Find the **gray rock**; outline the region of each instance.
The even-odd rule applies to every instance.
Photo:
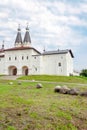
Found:
[[[66,93],[71,89],[69,88],[68,87],[64,85],[62,88],[61,86],[60,93],[64,94],[68,94]]]
[[[37,89],[42,88],[42,84],[38,83],[36,86],[36,88],[39,88]]]
[[[74,95],[78,95],[79,93],[79,91],[77,89],[74,88],[70,89],[67,93],[67,94]]]
[[[84,96],[87,97],[87,91],[83,92],[82,93],[81,91],[80,96]]]
[[[61,86],[57,86],[54,88],[54,92],[60,92]]]

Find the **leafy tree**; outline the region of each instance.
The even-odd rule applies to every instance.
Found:
[[[87,69],[83,69],[80,74],[82,76],[83,76],[87,77]]]

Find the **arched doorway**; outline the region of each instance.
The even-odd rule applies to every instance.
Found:
[[[9,74],[10,75],[17,75],[17,68],[15,66],[11,66],[8,68]]]
[[[23,66],[22,69],[22,74],[24,75],[28,75],[28,67],[27,66]]]

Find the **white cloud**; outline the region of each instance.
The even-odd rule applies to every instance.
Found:
[[[8,14],[5,12],[0,12],[0,18],[8,18]]]
[[[86,16],[87,16],[87,1],[85,0],[78,2],[73,3],[75,2],[70,3],[70,1],[66,0],[65,1],[57,0],[52,1],[34,0],[4,0],[2,1],[4,2],[0,1],[0,29],[1,43],[3,39],[8,46],[13,45],[15,40],[18,24],[21,24],[22,35],[24,39],[24,36],[26,24],[29,21],[31,39],[34,46],[40,50],[42,50],[45,45],[47,48],[50,47],[49,49],[58,48],[58,46],[62,48],[68,48],[78,46],[83,44],[84,43],[82,42],[87,43],[87,37],[86,32],[82,29],[79,28],[83,28],[87,29],[87,17],[83,17]],[[84,31],[84,35],[83,33]]]
[[[54,37],[54,39],[61,39],[61,40],[59,40],[62,44],[62,39],[62,38],[59,37],[63,37],[63,39],[65,39],[69,40],[69,38],[67,38],[68,34],[71,38],[72,36],[72,31],[74,34],[74,30],[68,26],[73,25],[79,26],[82,25],[86,25],[86,23],[85,21],[80,19],[79,17],[74,15],[74,13],[78,13],[82,12],[76,6],[73,13],[73,6],[70,5],[65,3],[56,1],[52,2],[47,2],[43,1],[39,2],[38,0],[33,1],[35,0],[3,0],[3,5],[7,5],[12,7],[9,8],[10,12],[10,13],[8,14],[5,12],[0,15],[0,17],[8,17],[7,22],[6,21],[3,21],[4,24],[6,22],[6,25],[9,29],[14,30],[16,29],[17,25],[18,24],[20,23],[23,28],[27,21],[31,22],[30,23],[32,28],[31,29],[33,28],[33,31],[36,30],[40,31],[42,35],[42,33],[44,33],[43,36],[45,35],[49,37],[49,35]],[[53,7],[56,13],[54,13],[51,11]],[[40,34],[39,34],[37,38],[41,37],[40,36]],[[67,15],[69,13],[71,13],[71,15]],[[81,10],[84,8],[82,6]],[[50,40],[49,38],[49,42],[50,44]],[[15,11],[13,12],[10,11]],[[2,23],[2,21],[0,22]],[[34,29],[33,27],[34,25]],[[34,31],[33,33],[35,33]],[[65,14],[66,13],[66,16]],[[57,37],[58,35],[58,38]]]

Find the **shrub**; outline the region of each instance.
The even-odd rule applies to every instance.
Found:
[[[87,69],[83,69],[80,74],[82,76],[83,76],[87,77]]]

